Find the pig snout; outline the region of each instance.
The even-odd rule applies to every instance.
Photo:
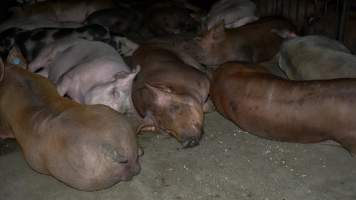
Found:
[[[106,144],[101,147],[104,149],[104,156],[108,157],[109,158],[116,164],[120,166],[116,171],[115,175],[117,176],[119,181],[126,181],[131,180],[133,176],[137,175],[140,171],[141,167],[138,161],[138,157],[137,155],[133,155],[129,156],[130,155],[123,156],[125,155],[120,154],[120,152],[112,146],[107,144]]]
[[[137,160],[132,163],[127,163],[127,165],[126,165],[124,170],[121,174],[121,181],[130,181],[135,175],[139,174],[139,173],[141,169],[140,165],[138,161],[139,160]]]
[[[194,147],[198,145],[199,145],[200,137],[184,137],[182,140],[182,144],[183,148],[189,148]]]
[[[182,134],[181,138],[180,136],[180,141],[183,147],[184,148],[188,148],[193,147],[199,145],[200,139],[202,138],[203,132],[201,129],[201,126],[195,125],[194,124],[193,128],[187,129],[183,129]]]

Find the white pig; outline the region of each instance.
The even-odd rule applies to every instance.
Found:
[[[256,7],[255,3],[249,0],[220,0],[213,5],[209,12],[207,16],[206,23],[206,27],[208,31],[210,29],[222,21],[224,22],[226,28],[236,28],[257,20],[259,18],[255,16]]]
[[[280,68],[286,74],[289,79],[296,80],[317,80],[324,79],[347,78],[356,78],[356,56],[352,55],[351,53],[344,45],[337,41],[323,36],[311,35],[310,36],[298,37],[285,41],[281,47],[279,54],[277,56]]]
[[[59,40],[42,49],[38,56],[30,63],[29,70],[40,74],[48,78],[56,84],[59,94],[63,96],[67,95],[74,100],[80,103],[89,104],[104,104],[122,113],[130,112],[133,108],[131,101],[131,88],[132,82],[135,76],[139,71],[139,67],[132,70],[126,65],[121,56],[117,53],[113,47],[101,42],[96,42],[79,39],[69,39]]]

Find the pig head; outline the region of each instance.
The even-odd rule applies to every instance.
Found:
[[[203,132],[203,107],[208,97],[209,85],[209,81],[205,74],[186,64],[175,54],[171,51],[155,47],[145,46],[138,49],[133,56],[133,63],[141,66],[141,71],[137,76],[134,82],[132,98],[134,105],[137,111],[143,118],[143,123],[137,130],[155,130],[171,134],[175,138],[182,143],[183,147],[191,147],[198,144]]]
[[[131,95],[132,97],[132,87],[133,81],[137,74],[140,70],[140,66],[136,66],[131,72],[120,72],[114,75],[114,80],[112,81],[106,82],[102,84],[95,85],[84,95],[84,99],[83,103],[88,105],[97,104],[101,104],[106,105],[121,113],[130,113],[134,112],[134,108],[132,102]]]
[[[75,102],[59,96],[54,85],[44,78],[12,64],[4,65],[0,60],[0,67],[5,71],[0,87],[0,114],[1,128],[7,135],[14,136],[20,145],[26,160],[31,167],[38,172],[49,175],[70,186],[80,190],[90,191],[102,189],[109,187],[120,181],[128,180],[138,173],[140,168],[138,161],[138,151],[135,134],[131,126],[124,116],[104,105],[81,105]]]

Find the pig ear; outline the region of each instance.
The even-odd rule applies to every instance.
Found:
[[[224,23],[225,22],[221,21],[210,29],[199,39],[202,45],[205,46],[209,46],[209,45],[223,41],[225,37],[225,30]]]
[[[10,50],[10,51],[7,58],[6,62],[10,64],[19,66],[23,68],[27,68],[27,63],[20,50],[15,46]]]
[[[210,29],[208,31],[204,36],[206,38],[210,38],[214,40],[217,40],[221,38],[222,37],[224,37],[225,33],[225,26],[224,21],[221,21],[215,25]]]
[[[288,39],[297,37],[297,34],[295,32],[285,29],[280,29],[282,30],[276,29],[271,29],[271,32],[274,33],[280,37],[284,39]]]
[[[141,68],[140,67],[138,64],[135,68],[134,67],[130,73],[126,72],[120,72],[114,75],[114,78],[116,82],[116,85],[121,86],[126,86],[132,84],[132,82],[136,76],[139,72]]]
[[[154,84],[150,83],[146,83],[146,87],[154,94],[155,99],[155,103],[159,105],[167,105],[170,101],[174,95],[172,89],[164,85],[156,83]]]
[[[146,83],[147,88],[149,89],[156,94],[159,94],[163,92],[166,93],[170,94],[172,93],[172,89],[167,86],[164,85],[159,83],[153,83],[155,84],[150,83]]]

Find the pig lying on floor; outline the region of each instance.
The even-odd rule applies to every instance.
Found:
[[[212,86],[210,94],[216,107],[217,111],[235,123],[242,129],[260,137],[282,141],[304,143],[314,143],[329,140],[333,140],[339,143],[354,155],[356,154],[356,114],[353,108],[356,108],[356,80],[352,79],[319,80],[311,81],[293,81],[279,78],[269,73],[261,67],[256,65],[241,63],[225,63],[214,74]]]
[[[33,72],[37,72],[48,78],[55,83],[61,96],[67,95],[75,101],[86,104],[104,104],[122,113],[130,112],[133,108],[131,101],[131,88],[133,79],[140,69],[136,68],[131,71],[117,52],[110,46],[104,43],[77,39],[70,39],[59,40],[42,49],[38,56],[30,63],[29,70]]]
[[[48,1],[37,3],[21,8],[14,10],[14,14],[9,19],[4,22],[0,24],[0,32],[13,27],[26,29],[27,30],[31,30],[35,28],[46,27],[78,27],[85,20],[87,16],[98,10],[114,7],[114,4],[112,0],[48,0]]]
[[[15,46],[19,47],[26,59],[30,62],[36,57],[41,49],[55,41],[58,40],[69,37],[74,38],[79,38],[89,40],[100,41],[107,42],[107,43],[111,42],[111,36],[109,30],[102,26],[93,24],[76,28],[41,28],[30,30],[26,30],[17,28],[13,28],[5,30],[4,32],[0,33],[0,45],[1,49],[0,52],[3,59],[7,54],[10,49]]]
[[[210,86],[209,80],[205,74],[186,63],[175,53],[166,49],[155,46],[143,45],[133,54],[133,63],[142,67],[141,71],[137,76],[133,84],[132,100],[137,111],[143,119],[143,123],[137,130],[156,130],[170,134],[182,143],[183,147],[191,147],[198,145],[203,133],[204,105],[207,100]]]
[[[235,28],[240,27],[246,24],[257,20],[259,18],[255,16],[256,8],[255,3],[249,0],[220,0],[214,4],[208,13],[205,26],[206,30],[208,30],[215,26],[221,22],[223,22],[226,28]]]
[[[0,66],[3,70],[0,86],[0,138],[14,137],[21,146],[25,159],[32,168],[38,172],[52,176],[66,184],[77,189],[88,191],[103,189],[111,186],[120,181],[125,181],[130,179],[139,172],[140,168],[138,161],[138,149],[135,134],[131,126],[124,116],[106,106],[100,105],[82,105],[59,96],[54,85],[44,78],[15,65],[8,64],[4,65],[0,58]]]
[[[323,36],[305,36],[303,37],[297,37],[284,42],[281,47],[279,55],[277,56],[279,60],[279,65],[282,71],[284,71],[289,79],[298,80],[334,79],[335,78],[356,78],[356,57],[350,53],[350,51],[343,45],[337,41]]]

